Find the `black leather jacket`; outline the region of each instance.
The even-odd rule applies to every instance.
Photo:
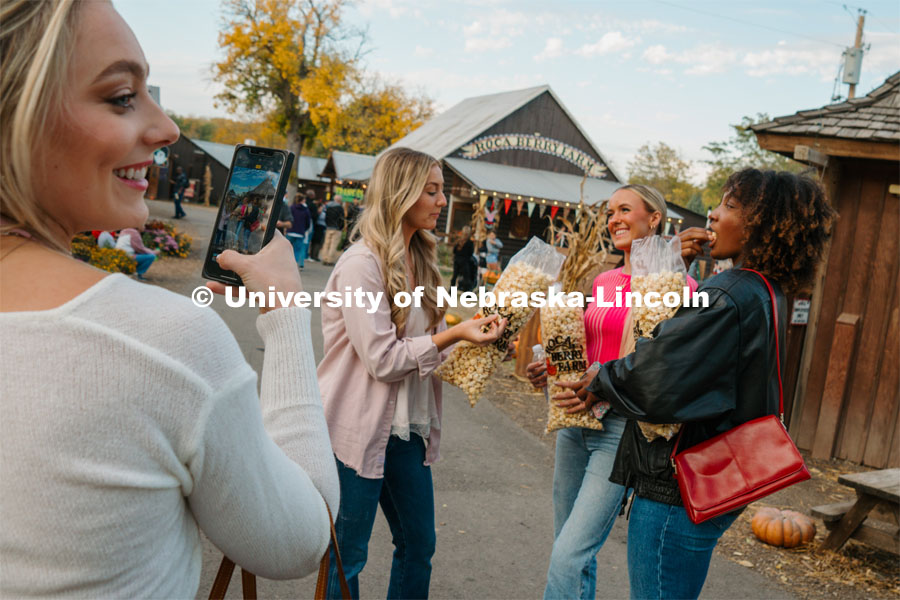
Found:
[[[619,446],[610,480],[635,490],[636,495],[671,505],[683,504],[669,457],[676,438],[670,441],[660,438],[648,443],[634,420],[655,423],[684,423],[679,452],[756,417],[778,413],[779,401],[775,341],[772,335],[770,295],[761,278],[752,272],[734,269],[708,279],[699,289],[709,294],[709,306],[705,308],[682,308],[674,316],[657,327],[655,339],[639,339],[633,353],[621,359],[604,363],[587,390],[610,403],[614,410],[629,419]],[[783,355],[786,308],[784,298],[776,283],[772,281],[778,307],[779,341]]]

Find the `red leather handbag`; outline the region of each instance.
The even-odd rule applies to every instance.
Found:
[[[779,388],[779,415],[769,415],[746,422],[677,454],[680,433],[673,448],[671,457],[684,506],[690,519],[696,524],[735,510],[793,484],[809,479],[810,475],[801,456],[783,424],[783,396],[778,339],[777,308],[773,289],[768,281],[761,273],[748,269],[744,269],[760,276],[768,289],[771,300],[776,347],[776,358]]]

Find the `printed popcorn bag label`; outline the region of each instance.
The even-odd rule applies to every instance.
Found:
[[[548,385],[551,397],[565,390],[556,384],[562,381],[566,382],[579,380],[588,367],[583,311],[579,306],[546,306],[541,308],[541,335],[547,358]],[[551,399],[548,409],[547,433],[567,427],[579,427],[599,430],[603,428],[602,423],[589,410],[574,414],[567,414],[565,409],[558,407]],[[555,291],[559,291],[560,285],[554,284]]]
[[[556,279],[565,257],[553,248],[536,237],[532,237],[528,244],[512,257],[493,289],[494,296],[499,298],[504,292],[508,299],[504,304],[482,307],[480,313],[483,317],[497,314],[508,321],[502,336],[493,343],[481,348],[467,342],[460,342],[452,349],[450,357],[435,371],[443,380],[462,389],[467,395],[471,406],[475,406],[482,396],[488,380],[507,353],[511,340],[535,312],[529,302],[518,302],[510,299],[515,293],[524,293],[528,299],[535,292],[545,292]]]

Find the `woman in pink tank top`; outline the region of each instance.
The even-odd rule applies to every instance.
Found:
[[[557,432],[553,493],[555,535],[544,598],[594,598],[596,586],[596,555],[611,530],[624,494],[624,488],[608,480],[626,420],[616,413],[594,406],[595,416],[602,418],[603,429],[569,428]],[[625,293],[630,291],[631,270],[630,253],[633,240],[660,233],[666,220],[667,208],[663,197],[656,189],[641,185],[627,185],[617,190],[610,198],[607,211],[607,226],[615,247],[624,253],[624,262],[621,267],[599,274],[593,282],[594,302],[586,308],[584,315],[589,361],[601,363],[619,358],[628,353],[633,345],[629,308],[599,306],[600,295],[608,304],[619,287]],[[536,388],[546,385],[545,365],[536,361],[528,366],[529,375]],[[682,238],[682,253],[688,263],[699,252],[700,244],[687,235]],[[694,291],[697,283],[689,277],[689,284]]]

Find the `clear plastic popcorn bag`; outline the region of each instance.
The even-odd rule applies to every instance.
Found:
[[[687,272],[681,254],[681,242],[679,236],[674,236],[667,242],[662,236],[651,235],[632,242],[631,255],[632,276],[631,281],[631,291],[640,293],[644,301],[649,292],[657,293],[658,306],[648,307],[642,301],[640,306],[633,305],[632,312],[635,340],[641,337],[652,338],[654,330],[659,323],[673,316],[681,306],[687,281]],[[679,431],[681,424],[653,424],[638,422],[642,432],[649,442],[658,437],[663,437],[669,440]],[[667,293],[673,299],[672,293],[676,294],[679,302],[674,306],[666,306],[663,301]]]
[[[568,294],[564,306],[547,306],[540,309],[541,327],[541,335],[546,355],[549,393],[551,397],[565,390],[555,384],[559,382],[569,382],[579,380],[588,367],[587,358],[586,338],[582,308],[578,306],[568,306]],[[566,409],[558,407],[551,399],[548,409],[547,433],[567,427],[579,427],[599,430],[603,428],[601,421],[597,419],[591,411],[584,411],[574,414],[567,414]],[[561,284],[553,284],[555,291],[561,290]]]
[[[482,348],[466,342],[460,342],[452,349],[450,357],[435,371],[443,380],[462,389],[467,395],[471,406],[475,406],[482,396],[488,380],[507,353],[510,341],[533,315],[534,310],[529,300],[534,292],[547,293],[549,287],[556,279],[565,257],[554,248],[533,236],[526,245],[511,258],[493,289],[497,302],[492,306],[482,307],[477,317],[498,314],[500,318],[507,318],[507,325],[500,339]],[[506,296],[503,306],[498,306],[503,299],[502,295]]]

